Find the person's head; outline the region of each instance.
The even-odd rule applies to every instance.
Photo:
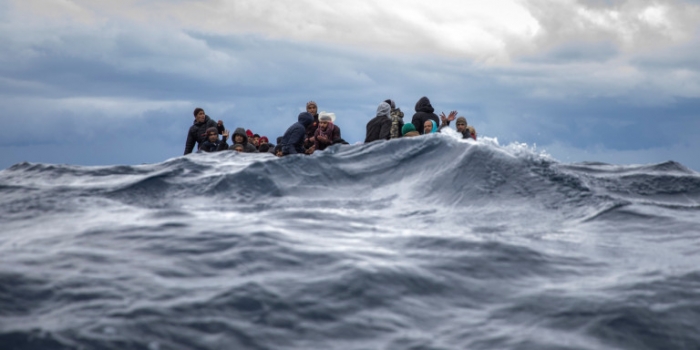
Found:
[[[458,132],[464,132],[466,129],[467,131],[467,123],[466,118],[465,118],[461,116],[456,119],[456,128]]]
[[[384,102],[381,102],[383,103],[380,103],[377,109],[377,116],[383,116],[390,117],[391,107],[388,103]]]
[[[391,108],[392,111],[396,109],[395,101],[391,100],[392,99],[388,99],[383,102],[385,102],[389,104]]]
[[[201,108],[195,108],[194,112],[193,112],[195,120],[198,123],[202,123],[205,121],[206,115],[203,109]]]
[[[432,132],[433,128],[433,122],[432,120],[428,120],[424,122],[424,129],[423,133],[426,134],[428,134]]]
[[[267,137],[265,136],[261,136],[263,137],[260,137],[259,141],[259,145],[261,146],[269,143],[269,141]]]
[[[244,146],[242,144],[238,143],[237,143],[233,146],[233,150],[237,152],[243,152],[244,150]]]
[[[237,144],[244,144],[249,141],[248,140],[245,129],[241,128],[243,127],[239,127],[235,129],[235,130],[232,137],[232,143]]]
[[[254,134],[253,137],[253,142],[255,145],[259,145],[260,135],[258,134]]]
[[[319,118],[319,127],[323,130],[325,131],[328,127],[332,120],[331,116],[326,114],[322,114]]]
[[[402,136],[409,136],[406,134],[413,132],[417,133],[416,129],[413,123],[406,123],[402,128],[401,133],[402,131]]]
[[[218,132],[217,128],[213,127],[211,127],[206,130],[206,135],[208,140],[213,143],[217,141],[218,141]]]
[[[314,124],[314,119],[313,115],[308,112],[303,112],[299,114],[298,118],[298,122],[302,124],[305,128],[308,128],[313,122]]]
[[[265,143],[266,144],[261,144],[259,147],[259,152],[264,153],[265,153],[269,152],[270,146],[269,144]]]
[[[309,113],[313,116],[317,114],[318,108],[317,104],[313,101],[309,101],[306,105],[306,111]]]

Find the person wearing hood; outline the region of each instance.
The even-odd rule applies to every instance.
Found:
[[[298,115],[298,121],[290,126],[285,132],[279,144],[281,146],[282,154],[285,155],[301,153],[306,153],[306,149],[304,147],[305,136],[309,126],[315,121],[313,115],[308,112],[303,112]]]
[[[437,123],[433,120],[426,120],[424,124],[423,130],[423,134],[425,135],[435,133],[437,133],[438,129],[438,127]]]
[[[208,138],[199,148],[198,153],[204,152],[208,153],[213,152],[217,152],[225,150],[229,148],[226,141],[229,135],[229,131],[225,130],[223,133],[223,138],[219,141],[218,130],[214,127],[206,129],[206,133]]]
[[[258,153],[257,148],[248,142],[248,137],[245,129],[239,126],[234,132],[232,138],[232,142],[234,145],[238,144],[242,144],[244,148],[242,152],[249,153]]]
[[[313,121],[307,128],[305,133],[304,148],[311,148],[314,144],[315,139],[314,136],[318,127],[319,119],[318,108],[317,103],[313,101],[309,101],[306,105],[306,111],[313,116]]]
[[[364,142],[367,143],[379,140],[389,140],[392,124],[390,117],[391,107],[388,103],[382,102],[378,107],[376,116],[367,123],[366,128],[366,137]]]
[[[439,124],[440,120],[436,114],[434,113],[434,109],[431,104],[429,99],[424,96],[419,99],[415,106],[415,111],[417,112],[413,115],[412,122],[416,129],[420,134],[424,134],[424,125],[427,120],[433,120],[437,124]]]
[[[403,116],[404,118],[404,113],[399,109],[401,108],[396,108],[395,101],[391,100],[392,99],[388,99],[383,102],[390,104],[391,108],[390,116],[392,125],[390,131],[390,138],[393,139],[398,138],[402,136],[402,129],[404,125]]]
[[[341,132],[339,127],[334,124],[333,115],[325,113],[321,113],[319,117],[319,125],[315,133],[314,138],[314,150],[323,150],[337,141],[341,139]]]
[[[193,125],[189,128],[185,146],[184,155],[192,153],[196,143],[198,150],[207,139],[207,129],[215,127],[220,135],[225,129],[222,121],[220,119],[217,123],[209,117],[202,108],[195,108],[194,113],[194,120]]]

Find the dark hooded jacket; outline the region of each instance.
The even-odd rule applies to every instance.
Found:
[[[249,143],[248,141],[248,137],[244,128],[240,127],[234,131],[234,132],[232,136],[232,144],[235,144],[235,135],[239,135],[243,137],[243,141],[242,143],[244,147],[244,153],[258,153],[258,151],[255,146]],[[233,150],[233,146],[229,149]]]
[[[390,117],[391,107],[388,103],[382,102],[377,109],[377,115],[367,123],[366,130],[366,137],[364,142],[367,143],[379,140],[389,140],[392,124]]]
[[[184,154],[192,153],[196,143],[199,148],[207,139],[206,134],[206,130],[211,127],[217,128],[219,135],[225,130],[223,126],[218,126],[216,121],[212,120],[209,116],[206,116],[204,122],[199,123],[195,120],[190,128],[188,132]]]
[[[299,113],[298,121],[290,126],[283,135],[280,144],[282,148],[283,154],[287,155],[288,154],[305,153],[304,144],[307,129],[314,121],[314,117],[308,112]]]
[[[304,147],[309,148],[315,144],[308,139],[313,138],[318,128],[319,120],[319,115],[318,113],[314,115],[313,116],[313,122],[306,127],[306,131]]]
[[[434,113],[434,109],[431,104],[427,97],[421,97],[414,107],[416,112],[413,116],[412,121],[416,129],[420,134],[424,134],[424,123],[428,120],[433,120],[436,124],[440,125],[440,120],[438,116]]]

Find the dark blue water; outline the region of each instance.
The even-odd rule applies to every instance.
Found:
[[[0,349],[700,349],[700,175],[675,162],[650,165],[563,164],[522,145],[499,146],[494,140],[460,141],[443,134],[364,145],[337,146],[310,156],[275,157],[232,153],[196,154],[150,165],[94,167],[21,163],[0,172]]]

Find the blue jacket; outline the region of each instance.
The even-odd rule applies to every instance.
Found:
[[[306,128],[314,122],[314,117],[308,112],[299,113],[298,121],[289,127],[284,134],[280,144],[282,147],[283,154],[288,154],[305,153],[303,145],[306,134]]]

